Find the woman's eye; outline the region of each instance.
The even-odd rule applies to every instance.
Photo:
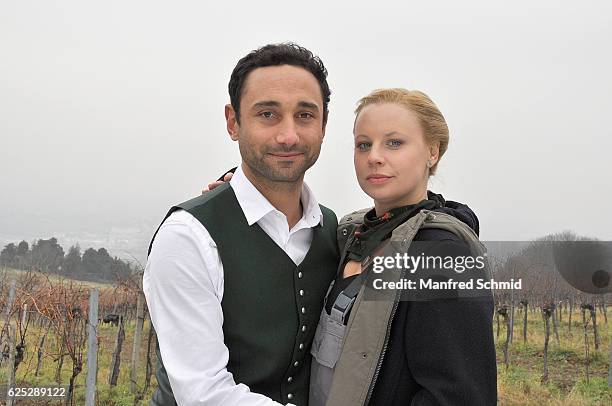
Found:
[[[362,142],[356,144],[356,149],[360,150],[361,151],[367,151],[369,148],[370,147],[370,143]]]
[[[392,147],[396,148],[402,145],[402,142],[399,140],[390,140],[389,142],[388,140],[388,144],[391,148]]]

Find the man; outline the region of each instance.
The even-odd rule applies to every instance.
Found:
[[[158,340],[158,389],[152,400],[153,405],[272,405],[287,404],[307,406],[311,343],[322,307],[324,295],[337,270],[336,218],[332,211],[320,205],[303,180],[305,171],[317,161],[325,132],[330,92],[323,63],[309,51],[294,44],[266,45],[238,61],[229,81],[230,104],[225,107],[227,130],[232,140],[238,142],[242,161],[231,181],[202,196],[173,207],[154,236],[143,280],[143,287]]]

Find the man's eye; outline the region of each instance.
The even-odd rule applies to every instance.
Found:
[[[312,113],[308,112],[303,112],[298,114],[299,118],[304,119],[310,119],[314,118],[314,115]]]
[[[360,151],[367,151],[369,148],[371,144],[370,143],[362,142],[361,142],[356,144],[356,149],[358,149]]]
[[[265,118],[271,118],[273,117],[273,113],[269,111],[265,111],[265,112],[260,113],[260,117],[261,116]]]

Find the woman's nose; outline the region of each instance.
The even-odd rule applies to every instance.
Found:
[[[368,156],[368,164],[371,165],[382,165],[384,162],[384,158],[382,152],[379,148],[373,145],[370,149]]]

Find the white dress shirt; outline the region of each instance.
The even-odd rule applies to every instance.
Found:
[[[157,334],[162,359],[176,400],[179,405],[276,406],[280,404],[261,394],[253,393],[245,384],[237,384],[226,367],[230,353],[224,343],[222,302],[224,281],[223,266],[215,243],[204,226],[188,212],[179,210],[169,216],[160,227],[152,246],[143,277],[143,288],[152,322]],[[304,184],[301,196],[303,216],[293,228],[289,229],[286,216],[275,208],[254,186],[239,166],[230,183],[250,227],[256,222],[297,265],[304,259],[312,241],[313,228],[324,220],[318,204],[308,186]],[[240,244],[240,236],[236,236],[236,242]]]

